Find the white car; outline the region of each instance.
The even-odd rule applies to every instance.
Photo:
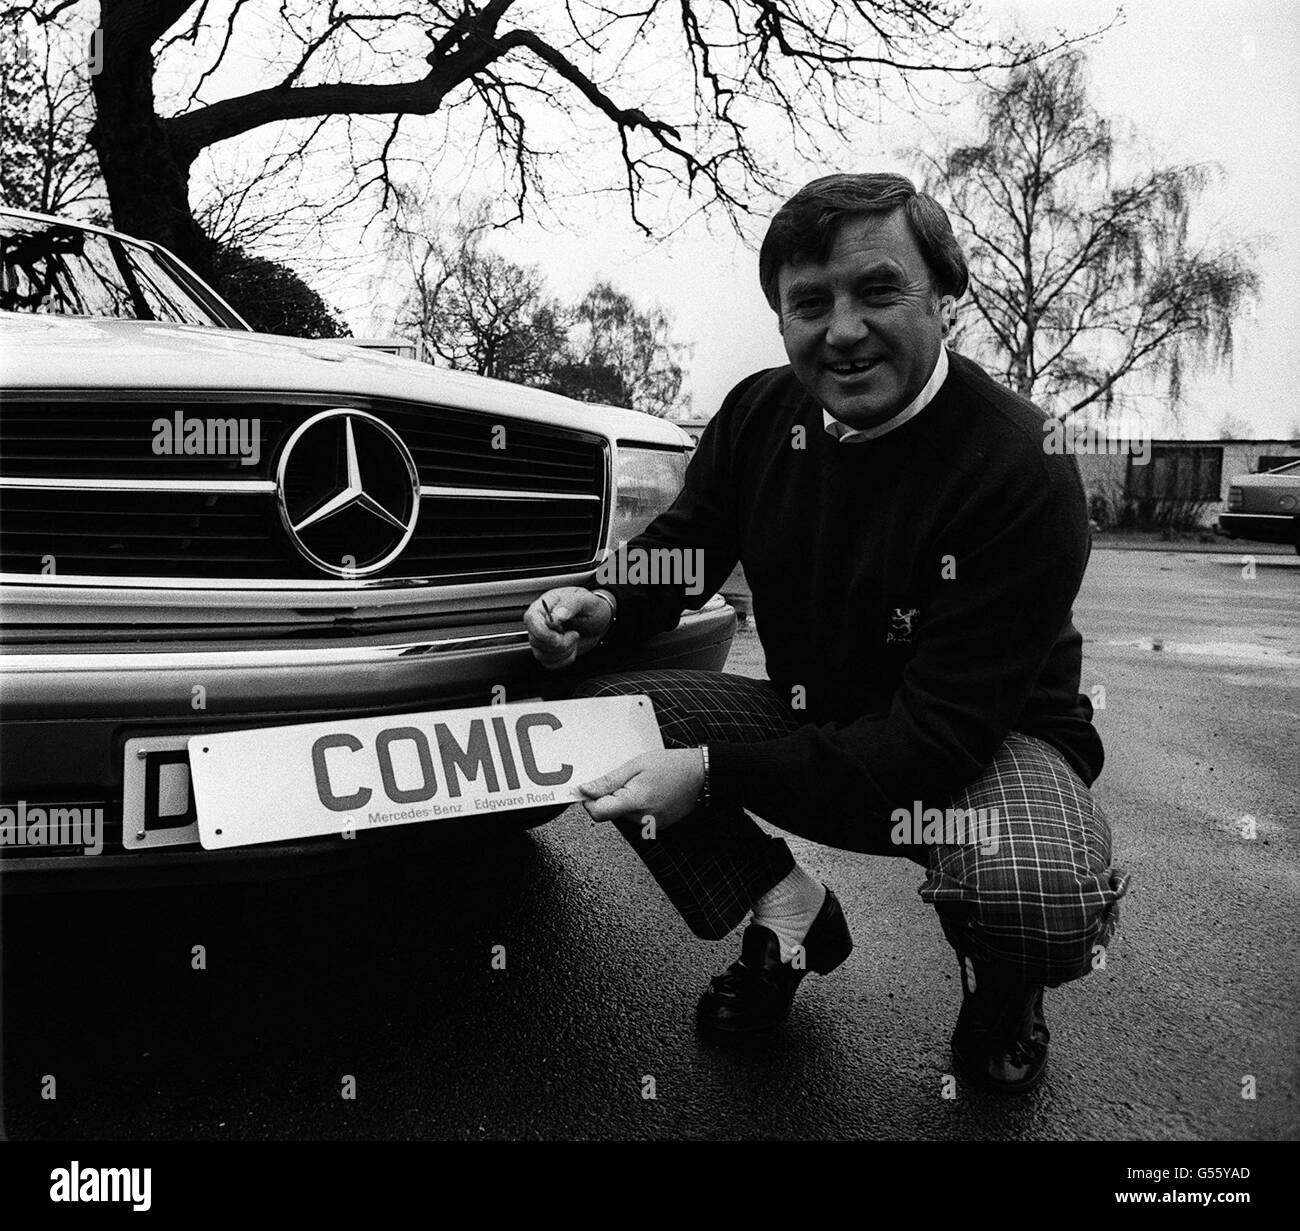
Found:
[[[1293,544],[1300,555],[1300,459],[1267,472],[1235,476],[1230,485],[1226,511],[1219,518],[1219,528],[1230,537],[1259,541]]]
[[[691,439],[672,423],[341,344],[254,334],[222,298],[163,249],[96,227],[5,209],[0,212],[0,636],[0,882],[6,890],[173,879],[219,879],[384,852],[539,823],[563,810],[563,804],[395,826],[350,842],[344,833],[231,847],[205,841],[186,751],[195,735],[333,723],[562,696],[583,676],[633,666],[723,667],[735,626],[734,612],[718,596],[693,598],[677,629],[628,654],[601,647],[561,673],[546,672],[532,660],[520,618],[546,588],[590,582],[608,547],[633,535],[676,497]],[[102,818],[98,852],[86,836],[97,809]]]

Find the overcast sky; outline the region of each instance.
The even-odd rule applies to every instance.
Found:
[[[1289,337],[1300,280],[1300,245],[1293,222],[1300,193],[1300,5],[1293,0],[1133,0],[1119,25],[1105,34],[1090,52],[1093,97],[1102,113],[1131,121],[1166,161],[1216,161],[1225,169],[1226,182],[1203,198],[1193,225],[1221,224],[1239,234],[1269,239],[1263,256],[1264,288],[1256,319],[1242,322],[1233,371],[1188,380],[1181,428],[1164,416],[1164,398],[1153,394],[1142,400],[1155,435],[1215,436],[1228,415],[1245,425],[1246,434],[1263,438],[1300,433],[1300,362]],[[596,277],[606,277],[642,302],[658,301],[674,316],[676,338],[695,347],[686,378],[698,417],[710,415],[730,387],[750,371],[785,361],[775,322],[757,287],[755,252],[720,227],[708,235],[700,228],[653,248],[638,237],[622,207],[566,215],[564,232],[525,225],[496,242],[508,256],[542,265],[557,293],[576,298]],[[1031,3],[985,3],[984,10],[998,26],[1017,22],[1028,33],[1049,33],[1052,26],[1078,33],[1104,25],[1117,7],[1099,0],[1035,0]],[[838,169],[911,169],[896,152],[926,140],[923,123],[871,125],[853,134],[854,158]],[[384,323],[372,314],[373,289],[359,280],[329,288],[356,332],[372,332]],[[930,117],[936,127],[963,116],[957,107],[950,117]]]

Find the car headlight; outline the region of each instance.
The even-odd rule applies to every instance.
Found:
[[[615,478],[615,502],[607,545],[613,550],[621,542],[630,540],[640,533],[662,512],[672,505],[683,485],[687,461],[684,452],[620,446],[617,451]]]
[[[1243,501],[1243,494],[1240,486],[1232,485],[1229,489],[1227,507],[1229,511],[1237,510],[1241,508]]]

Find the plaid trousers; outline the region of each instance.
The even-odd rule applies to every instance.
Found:
[[[944,806],[974,816],[996,816],[996,841],[892,845],[884,832],[851,849],[911,858],[928,870],[919,895],[937,909],[946,938],[959,955],[1016,967],[1030,980],[1052,987],[1087,974],[1113,933],[1129,877],[1111,863],[1111,833],[1101,808],[1058,751],[1035,737],[1012,731],[988,767]],[[739,805],[718,804],[696,811],[652,839],[642,838],[640,820],[615,822],[695,935],[707,939],[721,939],[741,922],[759,898],[793,870],[794,859],[784,839],[768,836]],[[652,700],[666,747],[690,747],[713,741],[757,741],[782,736],[801,725],[769,681],[700,670],[628,671],[586,680],[575,689],[574,696],[648,695]]]

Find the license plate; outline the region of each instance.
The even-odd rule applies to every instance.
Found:
[[[123,812],[122,843],[125,850],[145,850],[186,843],[193,844],[200,841],[194,795],[191,784],[187,735],[130,738],[126,741],[123,781]]]
[[[664,747],[649,697],[632,695],[553,702],[522,703],[226,732],[190,737],[188,744],[199,840],[206,850],[328,835],[493,812],[575,802],[583,797],[576,787],[613,769],[635,755]]]

